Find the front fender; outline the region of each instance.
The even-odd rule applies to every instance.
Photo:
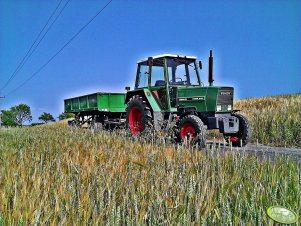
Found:
[[[180,117],[180,119],[188,115],[194,115],[198,116],[197,111],[198,110],[194,107],[179,107],[178,109],[178,113]]]

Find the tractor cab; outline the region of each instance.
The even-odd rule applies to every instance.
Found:
[[[148,88],[160,106],[161,110],[172,111],[171,108],[176,108],[177,87],[192,87],[201,86],[200,78],[199,74],[198,67],[202,63],[196,61],[197,58],[192,56],[184,56],[168,54],[163,54],[138,61],[137,73],[136,78],[135,90],[140,89]]]

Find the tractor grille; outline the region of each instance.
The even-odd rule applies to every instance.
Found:
[[[222,87],[224,88],[220,88],[218,92],[218,96],[217,105],[231,105],[232,107],[233,103],[233,99],[234,89],[231,87]]]

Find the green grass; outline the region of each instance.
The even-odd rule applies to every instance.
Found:
[[[79,129],[72,130],[61,125],[26,128],[0,129],[0,225],[81,225],[85,224],[100,225],[273,225],[266,215],[266,209],[272,205],[283,205],[301,214],[300,186],[301,180],[301,162],[282,155],[273,160],[235,152],[224,152],[218,149],[209,149],[198,151],[182,147],[174,148],[161,140],[148,138],[148,143],[141,139],[129,138],[124,131],[106,132],[94,134],[87,130]]]

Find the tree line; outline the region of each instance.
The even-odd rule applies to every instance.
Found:
[[[45,112],[42,113],[38,118],[40,122],[41,123],[32,123],[32,117],[31,110],[30,106],[29,106],[25,104],[21,104],[14,106],[9,109],[0,111],[0,118],[2,126],[11,127],[18,126],[22,126],[27,122],[32,124],[32,126],[40,124],[46,124],[50,122],[54,122],[56,121],[52,114]],[[58,117],[59,120],[61,120],[74,117],[74,114],[70,113],[66,113],[62,112]]]

